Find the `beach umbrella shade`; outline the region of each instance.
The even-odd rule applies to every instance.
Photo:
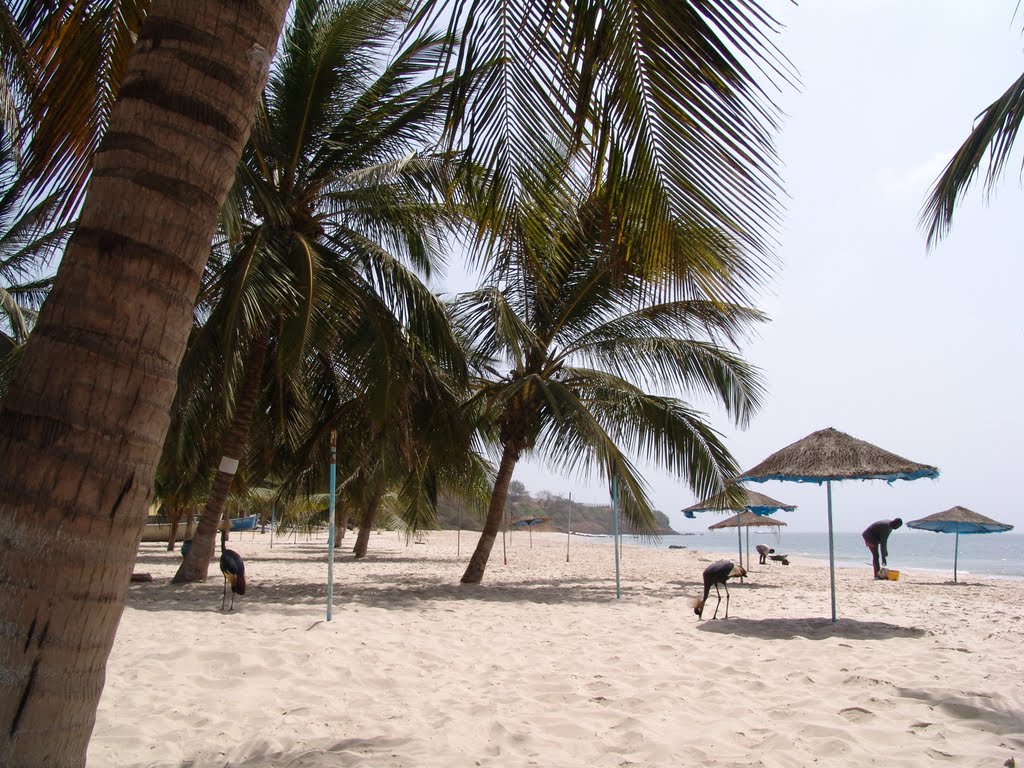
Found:
[[[532,549],[532,528],[533,526],[542,524],[550,521],[551,517],[541,516],[524,516],[515,520],[510,524],[514,527],[527,527],[530,532],[530,546]]]
[[[942,533],[955,533],[954,564],[954,582],[957,583],[957,570],[959,539],[960,534],[980,534],[1008,532],[1013,529],[1013,525],[999,522],[961,506],[955,506],[947,510],[907,523],[908,527],[916,529]]]
[[[748,512],[759,517],[770,515],[777,511],[793,511],[798,507],[774,499],[764,494],[741,487],[735,487],[722,492],[682,510],[685,517],[693,519],[698,512]],[[742,526],[737,525],[737,531],[739,546],[739,558],[741,566],[743,561],[742,542]],[[747,564],[749,570],[749,528],[748,531],[748,549]],[[723,525],[720,527],[732,527]]]
[[[772,480],[826,484],[827,503],[832,621],[836,621],[834,538],[833,524],[831,482],[845,480],[885,480],[891,484],[897,480],[912,480],[938,477],[940,471],[935,467],[909,460],[833,428],[827,428],[813,433],[776,452],[760,463],[735,478],[735,482],[764,482]]]

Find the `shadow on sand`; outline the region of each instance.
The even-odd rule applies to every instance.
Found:
[[[953,719],[973,723],[983,722],[989,724],[993,733],[998,733],[1008,744],[1018,749],[1024,748],[1024,739],[1021,717],[1019,710],[999,706],[992,702],[989,696],[983,693],[978,693],[971,697],[952,695],[947,691],[936,692],[910,688],[899,688],[898,691],[901,696],[922,701],[935,710],[943,712]]]
[[[512,584],[493,583],[478,585],[459,584],[457,574],[449,583],[431,579],[381,574],[377,576],[370,575],[361,583],[334,583],[334,602],[336,610],[348,605],[395,609],[421,605],[427,602],[479,600],[494,602],[551,604],[593,602],[612,603],[616,601],[614,587],[606,578],[580,579],[573,582],[555,585],[548,582],[523,580]],[[221,575],[212,573],[206,582],[190,584],[172,584],[169,579],[159,579],[143,584],[132,584],[126,605],[136,610],[161,611],[219,612],[223,588]],[[263,611],[321,604],[326,602],[326,586],[325,582],[251,583],[246,595],[235,600],[235,612],[256,609]],[[670,596],[679,596],[676,590]]]
[[[875,639],[918,638],[929,634],[924,630],[914,627],[904,627],[884,622],[840,619],[834,624],[827,618],[779,618],[755,620],[734,617],[727,620],[704,621],[698,631],[722,634],[732,634],[763,639],[789,639],[800,637],[815,640],[822,640],[837,637],[847,639]]]

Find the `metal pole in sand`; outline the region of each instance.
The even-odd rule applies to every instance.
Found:
[[[958,553],[959,537],[959,528],[955,532],[955,542],[954,565],[954,583],[957,583],[958,579],[957,578]]]
[[[329,485],[329,511],[328,534],[328,573],[326,621],[332,621],[333,595],[333,577],[334,555],[335,525],[336,460],[336,430],[330,430],[330,462]]]
[[[615,560],[616,594],[617,599],[621,599],[620,576],[619,530],[618,493],[618,485],[617,478],[613,476],[611,485],[612,489],[613,528],[614,534]]]
[[[571,491],[568,497],[569,505],[568,512],[567,535],[567,548],[566,561],[569,562],[569,549],[571,537],[571,526],[572,504]]]
[[[829,548],[830,572],[831,608],[831,615],[833,624],[837,623],[835,589],[835,573],[833,520],[832,509],[832,501],[831,480],[826,480],[827,495]]]
[[[462,507],[464,502],[460,502],[458,510],[458,517],[457,540],[457,557],[460,556],[461,540],[461,527]]]
[[[276,526],[275,523],[275,517],[276,503],[272,503],[271,511],[271,515],[270,548],[272,549],[273,546],[274,530]]]

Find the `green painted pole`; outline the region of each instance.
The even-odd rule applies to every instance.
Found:
[[[621,599],[620,572],[619,531],[618,489],[618,483],[617,478],[613,476],[612,481],[612,499],[615,554],[616,599]]]
[[[328,547],[328,567],[327,600],[326,621],[332,621],[333,597],[333,579],[335,528],[336,465],[336,431],[331,429],[330,438],[330,444],[329,504]]]
[[[569,504],[567,530],[567,547],[566,562],[570,561],[569,549],[571,537],[571,526],[572,504],[571,491],[568,496]]]

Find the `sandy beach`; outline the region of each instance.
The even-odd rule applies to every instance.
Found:
[[[270,541],[269,535],[233,534],[229,546],[245,558],[250,589],[230,613],[221,612],[222,580],[215,563],[204,585],[170,585],[180,557],[160,544],[142,544],[135,571],[152,573],[154,582],[132,584],[114,648],[88,756],[90,768],[140,766],[324,767],[347,766],[586,766],[592,768],[627,766],[1002,766],[1011,755],[1024,765],[1024,601],[1020,582],[975,577],[953,585],[948,574],[904,571],[899,582],[875,582],[869,568],[837,570],[839,623],[830,623],[828,568],[808,561],[756,566],[746,583],[731,583],[730,619],[698,621],[691,604],[701,591],[701,571],[719,555],[625,545],[621,565],[622,599],[616,600],[612,546],[574,536],[567,563],[565,534],[514,533],[505,566],[499,538],[482,586],[458,584],[477,535],[463,532],[458,556],[455,532],[430,532],[415,543],[389,531],[372,537],[368,560],[352,561],[349,538],[336,560],[334,621],[325,622],[326,538]],[[704,619],[714,610],[714,590]]]

